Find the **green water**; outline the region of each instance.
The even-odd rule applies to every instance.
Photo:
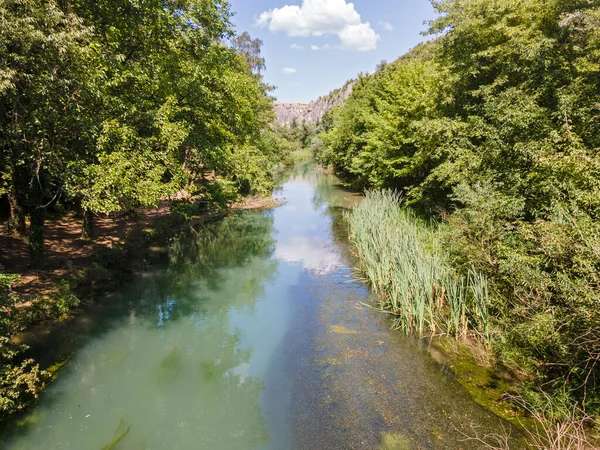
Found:
[[[458,431],[476,425],[481,434],[501,431],[507,425],[475,403],[446,369],[432,360],[419,342],[390,331],[385,317],[360,305],[369,301],[369,291],[354,279],[344,235],[342,212],[360,199],[340,189],[335,178],[306,165],[289,175],[276,195],[286,201],[285,205],[268,212],[245,212],[177,237],[151,261],[151,269],[63,329],[44,336],[33,350],[49,364],[60,354],[74,354],[31,412],[8,425],[0,436],[0,449],[365,449],[392,448],[405,449],[478,449],[480,445],[469,441]]]

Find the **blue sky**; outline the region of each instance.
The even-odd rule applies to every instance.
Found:
[[[427,28],[422,22],[435,18],[435,14],[429,0],[294,0],[230,0],[231,7],[235,14],[233,21],[238,32],[247,31],[264,42],[263,51],[267,66],[266,81],[276,86],[275,95],[279,101],[292,102],[308,102],[341,86],[347,80],[354,77],[360,72],[372,72],[381,60],[393,61],[420,42],[427,39],[419,34]]]

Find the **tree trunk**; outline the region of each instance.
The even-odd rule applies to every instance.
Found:
[[[37,177],[31,184],[29,209],[30,223],[29,245],[30,257],[30,266],[38,268],[43,267],[45,254],[44,243],[44,230],[46,215],[46,209],[43,205],[44,198],[43,177],[39,173]]]
[[[29,239],[30,261],[31,266],[38,268],[43,266],[45,254],[44,243],[44,232],[46,209],[38,205],[31,209],[30,216],[30,232]]]
[[[8,223],[8,229],[10,233],[14,233],[19,235],[24,236],[26,232],[26,217],[24,208],[21,206],[13,187],[8,194],[8,198],[10,207],[10,217]]]
[[[26,215],[21,187],[18,183],[23,180],[22,174],[19,173],[14,161],[11,161],[10,180],[10,186],[8,194],[8,197],[10,209],[10,217],[8,223],[8,231],[25,237],[26,229]]]
[[[82,236],[81,234],[82,239],[92,239],[94,236],[94,226],[93,228],[94,222],[93,213],[86,209],[83,211],[82,232]]]

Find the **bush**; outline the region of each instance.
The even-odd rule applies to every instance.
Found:
[[[49,380],[49,373],[40,370],[38,365],[31,359],[27,359],[23,361],[17,362],[20,354],[26,349],[25,347],[15,348],[10,345],[8,337],[0,337],[0,423],[12,414],[22,411],[39,397],[39,395],[46,381]]]
[[[12,289],[12,284],[19,278],[18,275],[8,274],[5,273],[4,267],[0,264],[0,308],[8,308],[13,306],[16,300],[13,294]]]
[[[32,301],[29,307],[21,309],[15,313],[12,319],[12,331],[17,331],[22,330],[35,323],[47,320],[57,319],[63,317],[68,314],[79,305],[80,301],[74,294],[71,289],[70,285],[67,281],[63,280],[58,285],[54,291]]]
[[[368,247],[362,257],[374,259],[366,267],[387,266],[371,276],[376,287],[382,282],[384,296],[424,309],[427,323],[433,314],[426,309],[436,295],[428,292],[433,274],[438,281],[433,291],[440,290],[441,267],[449,265],[467,281],[472,270],[489,281],[489,313],[496,331],[491,342],[504,362],[528,370],[536,379],[536,385],[555,396],[566,396],[589,413],[600,414],[600,255],[600,136],[599,130],[600,92],[600,6],[590,0],[450,0],[433,3],[440,16],[429,24],[436,38],[373,73],[359,78],[347,103],[332,113],[332,124],[315,150],[348,184],[360,188],[398,188],[409,204],[425,217],[440,217],[444,225],[433,248],[428,236],[411,232],[412,217],[390,219],[405,241],[390,232],[375,229],[379,224],[365,214],[360,235],[385,239],[389,243],[378,243],[382,256]],[[398,257],[391,249],[396,247],[406,253]],[[408,279],[392,281],[397,273]],[[394,283],[401,287],[401,292],[392,292]],[[447,253],[440,264],[433,259]],[[420,261],[418,268],[412,267],[410,261]],[[434,253],[422,253],[424,247]]]

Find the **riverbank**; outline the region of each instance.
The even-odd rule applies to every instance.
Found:
[[[350,239],[359,262],[359,267],[367,282],[378,295],[376,307],[394,317],[393,326],[407,334],[418,334],[425,337],[431,336],[429,350],[433,357],[450,368],[460,382],[480,405],[518,426],[525,428],[530,446],[538,449],[536,442],[544,442],[551,449],[560,448],[564,445],[576,445],[576,449],[598,448],[588,440],[595,439],[597,419],[589,415],[577,405],[563,398],[560,391],[545,390],[540,374],[528,367],[520,367],[505,357],[511,349],[505,338],[507,325],[499,315],[493,285],[471,265],[463,271],[455,265],[446,245],[447,236],[441,225],[424,221],[402,205],[402,199],[393,191],[375,191],[367,194],[365,201],[348,215]]]
[[[253,195],[234,203],[227,208],[207,209],[200,205],[178,203],[171,207],[167,201],[161,201],[157,208],[141,210],[132,215],[114,215],[96,218],[94,226],[95,234],[93,239],[81,239],[81,219],[71,213],[48,222],[46,240],[47,257],[44,269],[30,269],[28,262],[28,244],[26,239],[6,233],[0,233],[0,247],[7,250],[0,255],[0,264],[7,273],[18,277],[12,284],[12,292],[18,299],[15,306],[22,313],[32,308],[43,298],[56,298],[60,293],[60,283],[67,281],[76,296],[86,303],[108,292],[125,277],[148,267],[156,253],[160,253],[160,245],[185,227],[191,227],[221,219],[233,211],[270,209],[278,206],[278,202],[269,197]],[[37,323],[45,318],[38,315]]]

